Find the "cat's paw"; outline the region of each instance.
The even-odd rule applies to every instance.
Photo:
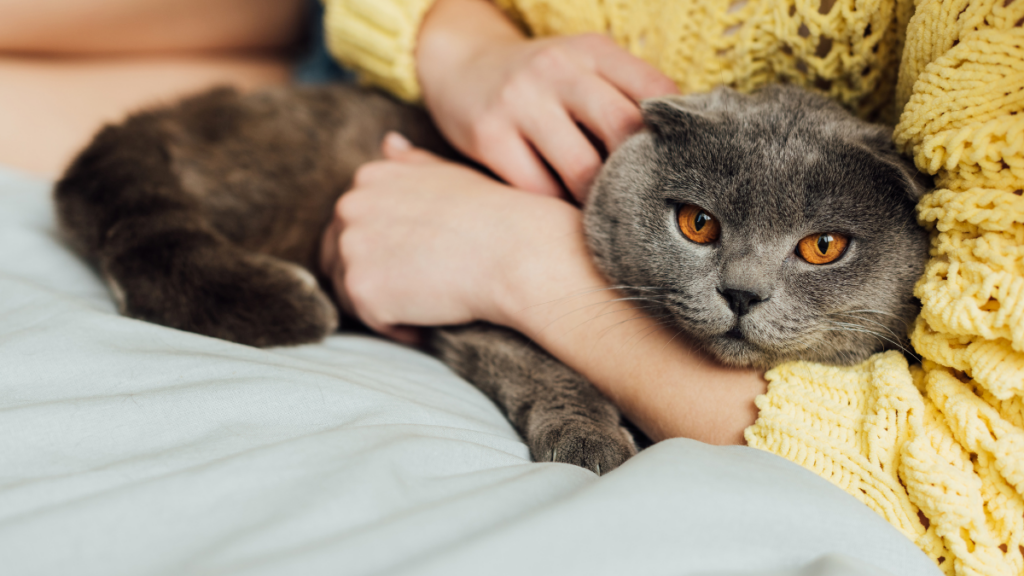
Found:
[[[253,268],[239,272],[245,275],[244,301],[240,300],[231,310],[234,317],[226,329],[231,329],[229,340],[260,347],[295,345],[320,341],[338,329],[339,323],[338,311],[331,299],[321,288],[315,277],[302,266],[275,258],[254,254]]]
[[[162,268],[154,270],[151,262],[127,261],[123,258],[111,262],[105,275],[124,315],[184,330],[258,347],[293,345],[320,341],[338,328],[338,310],[310,272],[297,265],[272,257],[221,246],[213,249],[198,250],[187,254],[176,254],[162,261]]]
[[[633,439],[627,430],[617,425],[606,425],[587,418],[578,416],[555,420],[539,428],[528,441],[534,459],[539,462],[549,461],[573,464],[590,470],[599,475],[609,472],[637,453]]]

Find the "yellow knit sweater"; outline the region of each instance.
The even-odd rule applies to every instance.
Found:
[[[746,432],[747,444],[783,456],[825,477],[878,512],[930,555],[947,575],[1024,575],[1024,0],[916,0],[828,0],[494,0],[532,36],[602,31],[673,78],[684,91],[705,90],[722,82],[748,92],[770,82],[787,81],[824,92],[865,117],[899,120],[893,136],[898,148],[915,159],[918,168],[936,176],[937,189],[919,202],[919,222],[932,230],[931,258],[915,292],[924,305],[910,337],[924,364],[911,369],[897,352],[878,354],[859,366],[842,368],[806,363],[787,363],[768,372],[769,392],[758,398],[759,418]],[[329,46],[338,59],[362,72],[363,78],[412,101],[420,97],[412,55],[419,24],[433,0],[326,0]]]

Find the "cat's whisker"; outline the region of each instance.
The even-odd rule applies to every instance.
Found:
[[[862,309],[858,310],[849,310],[842,312],[831,313],[832,315],[849,314],[873,314],[892,317],[909,329],[909,323],[903,318],[896,314],[890,312],[868,309]]]
[[[650,298],[640,297],[624,297],[614,299],[604,300],[597,302],[590,303],[568,311],[551,320],[541,331],[547,330],[550,326],[572,314],[578,313],[583,311],[590,307],[602,305],[608,306],[617,302],[628,301],[643,301],[650,302],[659,306],[643,307],[635,307],[638,308],[648,308],[663,307],[664,303]],[[570,332],[589,321],[599,317],[604,313],[593,317],[570,329],[566,333]]]
[[[634,348],[640,344],[644,339],[653,334],[660,328],[671,328],[677,325],[675,323],[663,320],[659,320],[654,326],[649,327],[637,341],[633,345]],[[637,333],[638,336],[641,333]]]
[[[655,305],[651,306],[633,306],[633,308],[638,310],[649,309],[658,309],[664,307],[664,303],[653,299],[641,297],[625,297],[621,298],[609,300],[599,303],[594,303],[594,305],[601,304],[611,305],[617,302],[629,301],[642,302],[649,302]],[[607,314],[615,313],[621,310],[613,310],[609,312],[603,312],[609,306],[605,306],[599,314],[591,318],[590,320],[596,319],[604,316]],[[577,310],[582,310],[590,306],[584,306]]]
[[[623,285],[618,285],[613,287],[613,288],[621,290],[628,290],[632,289],[643,290],[653,290],[674,292],[678,292],[678,290],[673,288],[662,287],[656,286],[645,286]]]
[[[628,341],[639,334],[645,332],[649,333],[661,326],[670,325],[665,323],[665,318],[672,318],[671,314],[655,316],[651,316],[647,314],[641,313],[606,327],[602,330],[598,338],[599,341],[605,337],[612,329],[619,328],[626,324],[637,320],[650,319],[655,321],[655,325],[643,329],[637,332],[627,340]],[[591,318],[588,322],[597,318]]]
[[[602,331],[602,337],[607,331],[624,323],[634,320],[646,318],[660,318],[672,315],[665,315],[654,317],[644,313],[641,313],[606,327]],[[566,334],[588,323],[596,320],[604,316],[621,312],[621,310],[615,310],[607,312],[602,312],[578,324],[566,332]],[[659,309],[663,306],[635,306],[633,310]]]
[[[850,314],[835,314],[837,315],[844,316],[858,320],[868,322],[877,326],[889,333],[894,339],[898,340],[902,340],[903,338],[887,326],[883,324],[876,321],[865,318],[861,318],[857,316]],[[860,325],[863,327],[867,328],[866,326]]]
[[[902,349],[903,346],[898,339],[894,339],[860,324],[844,322],[830,322],[831,325],[854,331],[870,334],[884,341],[899,347]]]
[[[891,317],[899,318],[896,314],[889,312],[877,310],[869,309],[854,309],[843,311],[849,313],[872,313],[882,315],[893,316]]]
[[[675,324],[669,321],[673,316],[669,313],[668,315],[654,316],[645,316],[655,321],[653,324],[636,332],[626,340],[625,344],[629,344],[634,338],[638,338],[632,345],[631,349],[634,348],[647,337],[656,332],[661,328],[671,328]],[[621,327],[628,321],[624,321],[612,326],[608,327],[608,329]],[[629,320],[634,320],[639,318],[633,318]]]
[[[679,292],[676,289],[652,286],[613,285],[579,290],[556,299],[531,305],[523,309],[524,311],[536,307],[551,304],[606,291],[611,291],[615,290],[622,291],[634,290],[655,291],[666,291],[675,294]],[[657,293],[651,296],[658,296]]]
[[[621,289],[621,286],[603,286],[594,288],[582,289],[564,296],[547,301],[541,302],[527,306],[520,311],[525,311],[542,306],[561,302],[601,292]]]
[[[676,332],[665,344],[662,349],[663,350],[667,348],[675,339],[677,337],[685,331],[681,328],[676,331]]]
[[[843,328],[825,328],[824,331],[847,332],[851,332],[862,333],[867,334],[872,336],[879,341],[886,342],[886,339],[875,333],[869,330],[862,330],[851,328]]]
[[[624,322],[637,319],[648,318],[652,319],[657,318],[667,317],[672,315],[652,316],[646,313],[642,313],[615,324],[606,327],[601,331],[606,331]],[[602,313],[587,320],[584,323],[593,321],[605,316],[619,312],[618,310]],[[658,309],[662,307],[658,306],[636,306],[634,310]]]
[[[890,344],[902,352],[911,356],[919,360],[920,359],[914,351],[906,346],[901,342],[890,338],[884,335],[870,329],[862,325],[849,323],[835,322],[829,322],[838,328],[825,328],[826,331],[845,331],[862,333],[870,335],[883,342]]]
[[[831,321],[830,323],[834,325],[843,326],[854,327],[865,330],[868,330],[874,333],[879,333],[869,327],[862,324],[857,323],[853,322],[839,322]],[[887,339],[890,342],[903,340],[899,336],[887,328],[883,326],[892,338],[891,340]]]
[[[904,323],[903,319],[896,315],[891,313],[878,312],[863,310],[853,310],[849,311],[828,313],[831,316],[843,316],[856,318],[867,319],[863,314],[875,314],[889,316]]]

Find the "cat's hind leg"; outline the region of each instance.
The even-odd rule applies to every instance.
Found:
[[[291,345],[320,340],[338,327],[338,311],[310,273],[298,265],[236,246],[205,220],[197,199],[185,192],[169,164],[157,118],[142,115],[124,127],[107,127],[82,153],[54,189],[60,230],[78,251],[98,264],[125,315],[167,326],[255,346]]]
[[[564,462],[587,468],[599,474],[607,473],[635,454],[636,448],[631,435],[622,427],[619,410],[583,377],[516,332],[488,324],[474,324],[469,326],[436,330],[431,337],[431,346],[439,357],[455,371],[478,387],[502,409],[528,445],[534,460]]]
[[[259,347],[290,345],[319,341],[338,328],[337,309],[311,274],[299,265],[239,248],[210,232],[185,226],[176,226],[161,230],[130,230],[136,227],[152,227],[151,223],[123,222],[113,230],[100,261],[100,267],[118,300],[122,313],[128,316],[214,337]]]

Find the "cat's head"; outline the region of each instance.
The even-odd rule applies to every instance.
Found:
[[[927,258],[928,234],[915,223],[915,204],[926,188],[911,164],[894,152],[888,129],[860,121],[827,99],[793,87],[773,86],[749,96],[723,89],[704,95],[665,97],[642,103],[647,129],[632,138],[611,156],[593,186],[585,217],[589,243],[601,270],[645,311],[674,330],[681,330],[721,361],[729,365],[767,367],[784,360],[799,359],[838,364],[854,363],[881,349],[906,347],[906,332],[919,307],[911,292]]]

